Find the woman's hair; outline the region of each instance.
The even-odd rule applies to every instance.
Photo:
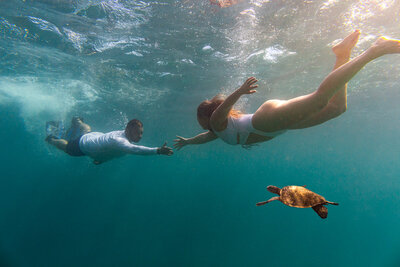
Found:
[[[197,117],[206,117],[210,119],[213,113],[225,100],[225,96],[221,94],[218,94],[210,100],[206,100],[204,101],[198,106],[197,111]],[[238,117],[239,113],[240,115],[241,113],[239,110],[231,109],[229,115],[234,117]]]
[[[210,100],[206,100],[201,103],[200,104],[197,109],[197,116],[200,117],[204,117],[211,118],[211,116],[216,109],[224,102],[225,98],[223,95],[219,94]]]

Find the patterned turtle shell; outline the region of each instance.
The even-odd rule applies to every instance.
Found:
[[[281,189],[280,194],[280,201],[284,204],[292,207],[303,208],[308,208],[313,207],[317,205],[324,204],[327,202],[325,198],[301,186],[286,186]]]

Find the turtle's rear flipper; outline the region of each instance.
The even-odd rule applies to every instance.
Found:
[[[260,202],[256,203],[256,206],[260,206],[264,205],[268,203],[268,201],[262,201],[264,202]]]
[[[335,205],[339,205],[339,203],[328,201],[327,202],[328,204]]]
[[[328,210],[325,206],[321,205],[317,205],[312,207],[315,212],[322,218],[324,219],[327,218],[328,214]]]

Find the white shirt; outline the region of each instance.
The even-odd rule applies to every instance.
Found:
[[[79,142],[79,146],[82,152],[86,155],[98,161],[103,162],[116,158],[121,157],[127,154],[148,155],[152,155],[157,154],[157,148],[153,148],[142,146],[135,145],[130,143],[125,135],[125,131],[113,131],[108,133],[94,132],[89,133],[82,136]]]

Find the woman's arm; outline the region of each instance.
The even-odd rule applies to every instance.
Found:
[[[218,138],[213,132],[209,131],[197,135],[197,136],[190,138],[186,138],[179,136],[176,137],[178,138],[173,141],[175,142],[174,147],[175,149],[179,150],[183,147],[187,145],[199,144],[203,144],[214,140]]]
[[[251,77],[246,80],[246,81],[241,87],[228,96],[225,100],[213,113],[210,120],[211,127],[217,131],[221,131],[224,130],[224,125],[233,106],[243,94],[252,94],[257,91],[253,89],[259,86],[254,84],[257,82],[257,78]]]

